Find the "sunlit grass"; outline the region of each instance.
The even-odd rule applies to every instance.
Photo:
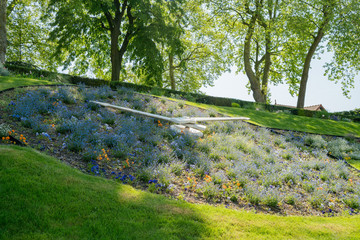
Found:
[[[58,84],[58,83],[53,82],[46,80],[42,80],[34,78],[27,78],[8,76],[0,76],[0,91],[7,89],[12,88],[23,86],[37,85],[41,85]]]
[[[263,111],[259,111],[255,110],[232,107],[226,107],[209,105],[205,104],[201,104],[187,101],[186,104],[202,108],[209,109],[213,109],[223,114],[229,115],[234,117],[239,116],[249,117],[251,119],[247,122],[257,125],[271,128],[304,132],[325,135],[330,135],[343,136],[352,135],[356,137],[360,137],[360,124],[351,122],[338,121],[300,116],[293,115],[284,113],[279,113]]]
[[[359,170],[360,170],[360,160],[347,160],[348,163],[351,164],[351,165]]]
[[[13,146],[0,146],[0,239],[356,239],[360,234],[360,216],[327,218],[323,217],[282,216],[258,214],[252,212],[231,210],[221,207],[191,204],[167,199],[166,197],[136,190],[130,186],[117,183],[113,181],[84,174],[52,158],[28,148],[24,148]]]

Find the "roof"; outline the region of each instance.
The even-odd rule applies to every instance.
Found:
[[[315,105],[304,107],[305,110],[316,111],[326,111],[326,110],[323,106],[322,104],[318,104],[316,105]],[[285,105],[275,103],[276,106],[280,106],[290,108],[296,108],[295,106]]]
[[[319,105],[315,105],[304,107],[304,109],[312,111],[326,111],[326,109],[321,105],[323,104],[317,104]]]

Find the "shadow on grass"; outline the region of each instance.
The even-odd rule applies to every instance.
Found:
[[[0,178],[1,188],[0,223],[2,231],[0,238],[11,239],[18,238],[23,239],[40,238],[95,239],[194,239],[198,238],[207,231],[202,217],[191,208],[190,204],[171,201],[161,196],[141,191],[134,190],[131,186],[120,184],[97,177],[88,176],[66,166],[49,157],[37,153],[29,149],[17,147],[5,148],[0,145]]]

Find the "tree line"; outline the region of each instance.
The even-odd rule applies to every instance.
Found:
[[[355,0],[226,0],[89,0],[41,0],[37,1],[25,0],[0,0],[0,62],[11,61],[23,61],[38,65],[45,69],[54,70],[60,67],[67,69],[73,74],[85,75],[89,73],[96,77],[113,81],[126,81],[192,92],[196,92],[203,86],[212,85],[214,80],[233,66],[240,72],[245,73],[249,81],[248,87],[252,92],[255,101],[264,103],[270,100],[269,84],[287,83],[290,94],[298,96],[297,107],[303,108],[312,59],[320,58],[325,49],[333,54],[333,58],[328,61],[324,67],[329,80],[341,82],[343,92],[346,96],[354,85],[354,79],[360,68],[360,4]]]

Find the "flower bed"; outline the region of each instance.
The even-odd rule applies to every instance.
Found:
[[[94,175],[102,176],[160,193],[166,194],[174,198],[187,200],[193,202],[206,202],[214,204],[225,204],[229,207],[252,209],[268,212],[278,212],[282,214],[323,214],[331,216],[344,213],[355,214],[359,212],[360,204],[360,178],[350,170],[343,161],[336,161],[328,157],[329,150],[324,148],[322,140],[326,142],[326,146],[332,146],[330,141],[346,141],[336,139],[329,141],[323,139],[295,136],[290,133],[286,136],[276,135],[263,128],[257,128],[241,122],[219,122],[208,125],[203,138],[198,139],[182,134],[177,134],[169,128],[169,123],[104,108],[88,101],[95,100],[158,114],[177,117],[186,116],[215,116],[215,113],[188,106],[184,104],[139,94],[123,87],[113,92],[109,87],[91,88],[80,87],[40,88],[36,90],[23,90],[16,96],[6,95],[7,106],[3,113],[4,121],[24,137],[27,144],[53,155],[79,169]],[[358,145],[354,144],[351,149],[357,153]],[[346,150],[338,148],[340,155]]]

